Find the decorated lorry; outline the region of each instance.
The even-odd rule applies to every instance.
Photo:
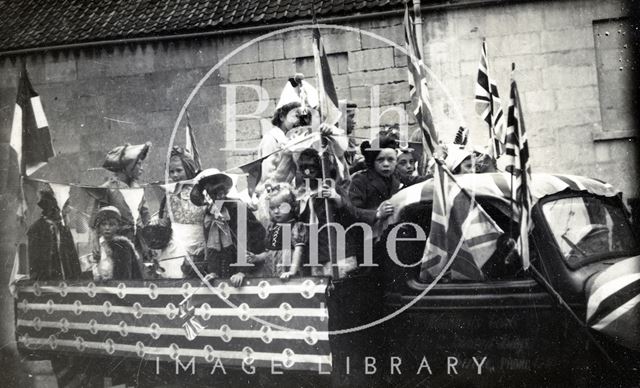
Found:
[[[458,269],[454,260],[438,279],[425,280],[418,275],[432,221],[433,179],[408,187],[390,199],[397,210],[374,246],[375,269],[360,269],[343,279],[297,278],[284,283],[277,279],[248,278],[243,286],[235,289],[225,279],[118,281],[19,281],[16,285],[16,337],[21,353],[27,357],[53,359],[59,373],[107,375],[117,369],[101,369],[101,365],[134,363],[143,376],[177,376],[179,382],[195,376],[206,379],[227,378],[226,372],[234,369],[249,376],[266,375],[272,384],[281,372],[305,371],[311,384],[371,383],[444,386],[455,382],[475,386],[516,383],[553,385],[568,382],[607,386],[613,381],[631,382],[638,378],[640,256],[637,243],[620,193],[601,181],[575,176],[535,174],[531,186],[534,199],[532,228],[529,235],[531,268],[526,272],[515,254],[496,254],[482,266],[473,281],[450,275]],[[502,229],[517,239],[517,226],[509,198],[508,174],[461,174],[456,181]],[[393,250],[387,249],[391,231],[398,237]]]

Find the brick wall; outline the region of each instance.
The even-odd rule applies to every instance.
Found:
[[[534,172],[558,172],[588,175],[606,180],[630,194],[638,191],[635,138],[608,136],[602,126],[602,101],[627,98],[598,83],[596,44],[607,46],[610,35],[594,35],[594,21],[625,16],[623,2],[579,1],[530,2],[480,8],[473,7],[422,14],[426,61],[432,72],[430,91],[435,121],[444,141],[451,141],[459,125],[466,124],[472,129],[471,142],[486,144],[487,128],[475,113],[473,95],[482,38],[486,36],[492,72],[507,105],[510,62],[515,62],[531,150]],[[27,64],[34,87],[41,95],[59,157],[40,173],[53,181],[100,183],[104,173],[90,169],[100,166],[105,151],[124,142],[136,143],[150,140],[155,144],[145,171],[149,180],[162,179],[168,142],[179,111],[194,87],[216,62],[257,35],[231,35],[214,38],[28,55]],[[227,93],[236,85],[236,114],[251,114],[258,106],[258,90],[269,98],[265,110],[256,117],[236,121],[236,148],[256,148],[263,125],[259,119],[269,119],[287,77],[300,70],[312,79],[311,30],[300,30],[274,35],[239,52],[210,76],[188,106],[191,124],[195,128],[205,165],[223,168],[237,165],[253,157],[251,152],[226,153],[225,121]],[[368,137],[372,126],[399,122],[393,108],[406,108],[408,101],[405,54],[389,45],[357,31],[322,31],[340,97],[359,104],[357,136]],[[4,277],[0,287],[4,293],[15,239],[12,213],[15,208],[15,167],[9,166],[7,147],[16,92],[18,65],[4,58],[0,62],[0,141],[2,164],[0,168],[0,205],[3,222],[0,244]],[[398,17],[349,23],[350,27],[366,30],[404,45],[402,18]],[[371,90],[379,90],[380,109],[371,106]],[[182,144],[184,140],[180,130],[175,142]],[[4,306],[11,301],[3,294]],[[237,87],[240,83],[258,88]]]

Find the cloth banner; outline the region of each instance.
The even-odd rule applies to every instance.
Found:
[[[31,352],[40,350],[78,355],[125,358],[170,361],[180,360],[185,365],[192,360],[210,370],[213,362],[217,359],[225,366],[250,366],[269,368],[276,362],[286,370],[331,371],[331,357],[328,338],[328,316],[325,297],[327,280],[323,278],[293,278],[284,284],[278,279],[248,279],[243,287],[234,288],[224,279],[213,280],[210,288],[196,280],[182,281],[159,280],[155,282],[109,281],[90,283],[58,282],[21,282],[17,287],[16,334],[18,346]]]

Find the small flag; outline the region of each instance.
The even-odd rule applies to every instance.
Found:
[[[418,45],[412,19],[409,14],[408,8],[405,8],[405,15],[404,19],[405,35],[408,58],[407,56],[408,76],[410,90],[410,94],[414,108],[413,112],[422,133],[423,150],[420,165],[423,170],[426,170],[427,162],[434,153],[435,147],[438,143],[438,137],[433,123],[432,112],[426,80],[427,74],[423,60],[421,49]],[[426,172],[421,170],[421,175]]]
[[[186,116],[185,139],[185,151],[191,154],[196,165],[196,170],[201,172],[202,166],[201,159],[196,147],[196,143],[195,136],[194,132],[190,124],[189,115],[187,111]]]
[[[506,135],[504,126],[502,106],[498,91],[497,85],[490,75],[488,58],[487,57],[487,45],[485,40],[482,41],[482,51],[475,90],[475,95],[476,111],[489,127],[490,143],[493,155],[497,159],[504,151],[504,147]]]
[[[25,64],[23,63],[19,82],[11,133],[10,144],[16,153],[18,158],[18,163],[21,175],[26,176],[30,175],[47,163],[48,159],[54,155],[52,143],[47,121],[39,95],[35,92],[28,77]]]
[[[420,278],[424,281],[436,278],[441,271],[452,261],[450,267],[452,279],[476,281],[484,280],[484,275],[481,269],[495,251],[497,247],[497,240],[504,232],[474,199],[466,191],[461,188],[450,173],[446,170],[442,163],[438,161],[434,171],[433,206],[430,232],[427,242],[421,268]]]
[[[529,256],[528,231],[531,224],[531,209],[533,198],[530,190],[531,174],[531,169],[529,157],[528,143],[522,115],[520,100],[516,82],[513,76],[515,68],[515,63],[512,68],[510,96],[507,119],[507,131],[505,153],[507,157],[507,161],[506,170],[512,174],[513,178],[513,184],[511,190],[511,197],[514,201],[514,205],[520,209],[520,230],[518,246],[523,263],[524,269],[528,269],[530,263]]]
[[[313,31],[313,49],[315,69],[317,77],[319,104],[320,113],[323,119],[323,122],[334,126],[339,120],[342,113],[339,107],[339,103],[330,68],[319,30],[316,26]]]
[[[468,141],[468,132],[469,132],[467,128],[460,126],[456,134],[453,144],[462,145],[462,146],[466,146]]]

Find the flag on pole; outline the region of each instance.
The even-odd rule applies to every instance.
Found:
[[[25,64],[23,63],[19,82],[11,133],[10,144],[16,153],[21,176],[28,176],[32,174],[37,170],[47,163],[48,159],[54,155],[52,143],[47,121],[39,95],[34,90],[28,77]]]
[[[324,123],[334,125],[338,122],[342,114],[339,107],[339,103],[333,80],[331,71],[318,27],[315,27],[313,31],[313,49],[315,69],[317,80],[319,100],[319,109]]]
[[[490,142],[491,150],[493,154],[492,156],[497,159],[500,155],[504,153],[504,146],[506,139],[506,134],[504,126],[503,111],[498,91],[497,85],[490,75],[486,40],[482,41],[482,50],[475,90],[475,95],[476,111],[487,124],[489,128]]]
[[[469,193],[461,188],[450,173],[441,162],[437,161],[434,172],[433,191],[433,205],[430,231],[422,261],[420,276],[421,280],[426,281],[433,279],[446,267],[449,261],[453,261],[450,265],[451,279],[478,281],[484,280],[482,268],[496,250],[498,237],[504,232],[475,200],[471,197]]]
[[[196,147],[196,142],[194,132],[190,124],[189,115],[187,111],[186,116],[185,139],[185,150],[191,154],[196,165],[196,170],[201,172],[202,166],[201,159]]]
[[[507,131],[505,152],[507,159],[506,170],[512,174],[511,198],[513,199],[514,206],[518,207],[520,211],[520,231],[518,245],[523,264],[524,269],[528,269],[530,263],[529,256],[528,233],[531,217],[532,196],[530,188],[531,176],[531,168],[529,158],[528,142],[523,120],[520,100],[516,82],[513,76],[515,68],[515,63],[512,68],[510,95],[507,119]]]
[[[409,14],[408,8],[405,8],[405,14],[404,21],[407,55],[408,77],[410,89],[410,94],[414,108],[413,112],[422,134],[422,142],[423,146],[422,159],[420,165],[423,169],[426,169],[428,159],[434,154],[435,147],[438,143],[438,137],[433,122],[432,113],[426,79],[426,69],[423,60],[422,51],[417,42],[413,21]]]

